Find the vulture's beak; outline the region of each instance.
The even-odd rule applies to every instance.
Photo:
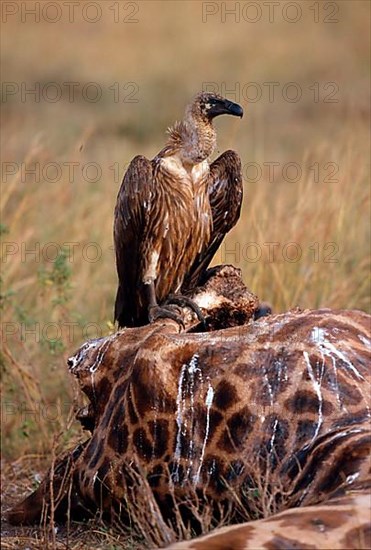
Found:
[[[243,111],[242,107],[238,104],[230,101],[226,99],[214,99],[208,112],[209,118],[213,118],[220,115],[225,114],[231,115],[233,116],[237,116],[241,118],[243,117]]]

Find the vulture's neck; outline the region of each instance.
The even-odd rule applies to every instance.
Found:
[[[182,121],[176,123],[173,127],[168,130],[169,134],[167,145],[165,149],[167,155],[176,155],[180,157],[184,165],[189,165],[193,166],[207,159],[212,153],[216,145],[216,132],[214,127],[211,122],[201,119],[197,119],[193,117],[187,117]]]

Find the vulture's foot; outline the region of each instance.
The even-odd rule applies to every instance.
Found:
[[[205,330],[206,328],[206,321],[204,316],[199,306],[190,298],[186,296],[179,294],[174,294],[167,297],[165,304],[175,304],[181,307],[187,307],[191,309],[196,315],[198,319],[202,325]]]
[[[174,305],[167,305],[162,306],[154,305],[149,307],[148,314],[150,323],[152,323],[159,319],[171,319],[178,323],[181,328],[185,329],[184,321],[181,316],[181,309]]]

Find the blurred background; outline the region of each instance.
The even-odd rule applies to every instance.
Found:
[[[370,312],[370,186],[369,181],[370,3],[362,1],[253,3],[249,2],[144,1],[106,2],[59,3],[43,2],[2,2],[2,80],[2,203],[3,455],[9,460],[26,453],[45,453],[53,443],[49,434],[60,432],[60,447],[80,436],[79,429],[67,416],[78,400],[66,367],[66,360],[85,339],[111,332],[116,282],[112,236],[113,210],[124,169],[136,153],[152,158],[164,146],[166,128],[182,117],[185,105],[201,89],[215,90],[244,106],[244,119],[217,118],[218,154],[231,147],[241,155],[244,169],[244,201],[241,219],[222,246],[213,263],[231,263],[241,268],[246,285],[278,313],[297,306],[304,308],[358,308]]]

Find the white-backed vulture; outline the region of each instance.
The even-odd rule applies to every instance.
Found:
[[[165,301],[173,301],[169,296],[191,291],[202,277],[225,235],[236,223],[239,217],[242,199],[242,184],[241,161],[236,152],[228,150],[209,165],[208,159],[216,147],[216,131],[212,122],[215,117],[224,114],[243,117],[243,110],[239,105],[212,93],[203,92],[198,94],[186,109],[184,119],[169,129],[169,137],[166,145],[152,161],[142,156],[136,156],[129,165],[118,194],[114,222],[114,237],[117,269],[119,282],[115,306],[115,317],[120,327],[141,326],[159,317],[178,318]]]

